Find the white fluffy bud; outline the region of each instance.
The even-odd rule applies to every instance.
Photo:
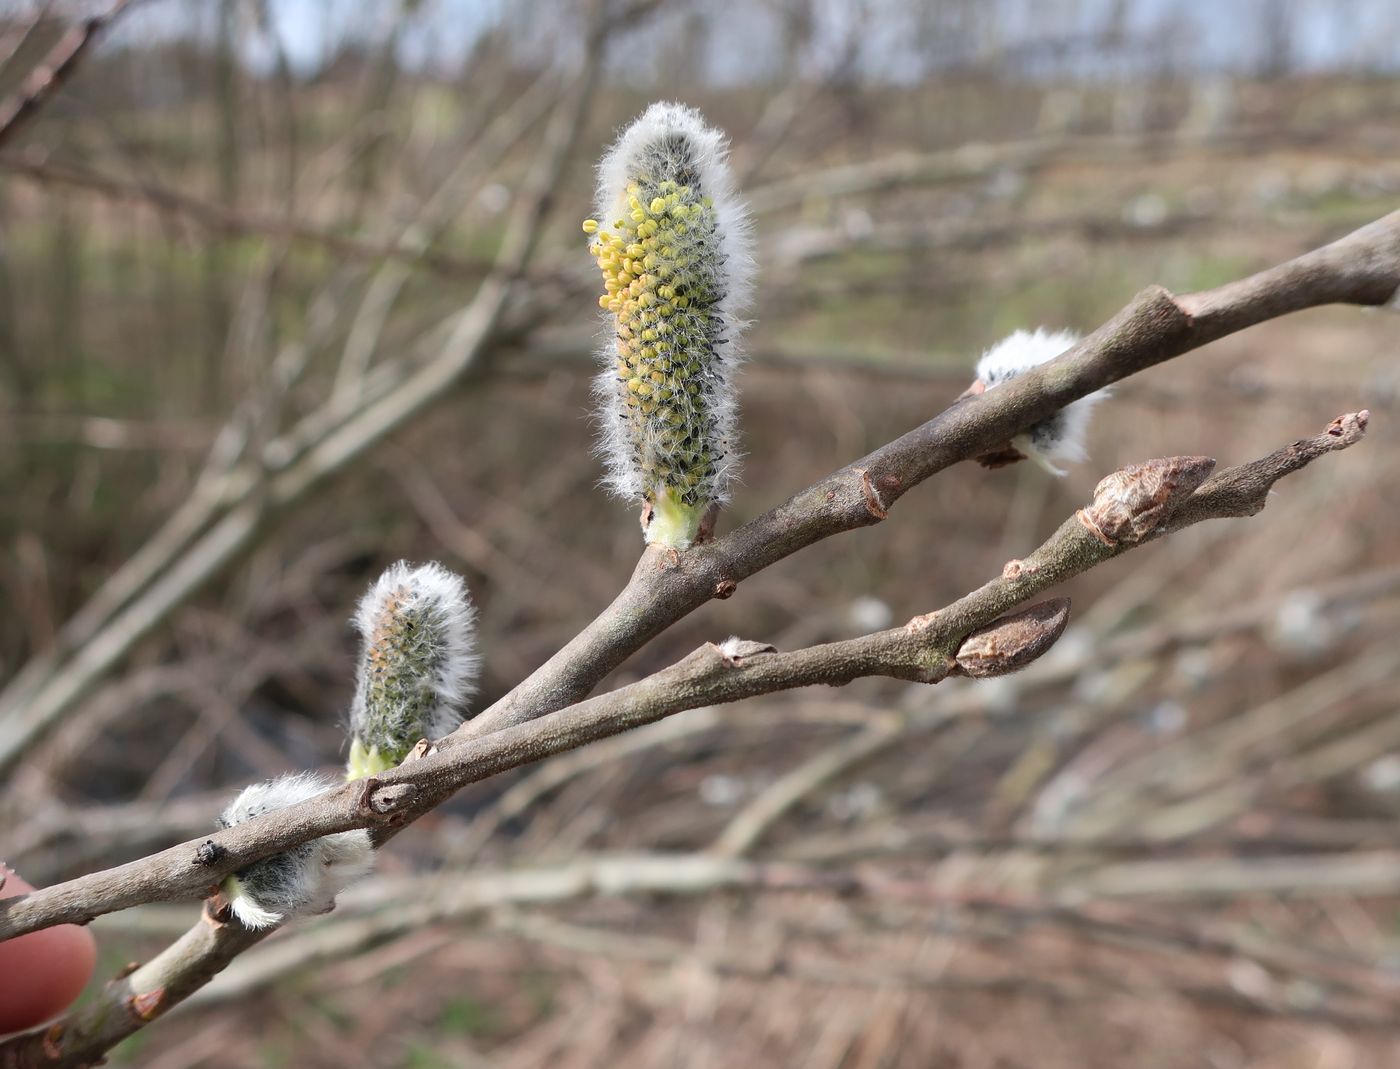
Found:
[[[354,621],[363,641],[350,720],[352,738],[348,778],[375,774],[400,763],[421,738],[436,739],[451,732],[462,720],[462,705],[473,691],[478,664],[475,652],[474,611],[463,579],[436,562],[415,567],[401,561],[388,568],[360,601]]]
[[[353,830],[319,838],[257,862],[227,878],[222,887],[236,917],[248,928],[259,929],[275,925],[292,915],[323,913],[333,908],[336,895],[355,880],[367,874],[373,868],[373,852],[367,831]],[[265,813],[298,804],[331,789],[335,785],[314,773],[297,773],[246,787],[221,814],[220,825],[229,828]]]
[[[1099,390],[1076,401],[1036,424],[1011,441],[1014,449],[1028,456],[1050,473],[1061,477],[1066,473],[1055,462],[1082,462],[1086,457],[1085,440],[1092,410],[1097,403],[1108,395],[1106,390]],[[1032,331],[1018,330],[987,350],[976,365],[977,378],[986,389],[991,389],[1059,356],[1079,342],[1078,336],[1070,331],[1056,332],[1039,329]]]

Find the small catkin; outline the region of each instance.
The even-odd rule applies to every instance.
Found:
[[[1099,390],[1075,401],[1033,426],[1012,440],[1013,450],[1029,457],[1051,474],[1062,476],[1066,473],[1056,462],[1082,462],[1086,457],[1085,439],[1093,407],[1108,395],[1107,390]],[[978,381],[988,390],[1059,356],[1078,343],[1080,337],[1072,332],[1054,332],[1038,328],[1033,332],[1018,330],[987,350],[979,360],[976,371]]]
[[[367,874],[373,868],[373,852],[367,831],[356,829],[319,838],[257,862],[225,879],[222,888],[235,916],[248,928],[259,929],[274,926],[290,916],[326,912],[332,908],[337,894],[355,880]],[[303,802],[333,788],[332,782],[312,773],[296,773],[246,787],[220,815],[220,827],[232,827],[257,816]]]
[[[351,746],[347,775],[350,780],[376,774],[401,763],[421,738],[436,739],[451,732],[463,720],[462,705],[473,691],[478,662],[475,652],[474,611],[463,579],[435,562],[415,567],[402,560],[388,568],[360,601],[353,624],[363,637],[356,691],[350,714]]]
[[[644,502],[643,525],[647,541],[681,549],[695,541],[707,510],[725,501],[737,460],[734,372],[739,362],[740,313],[751,297],[752,265],[747,212],[734,193],[725,136],[706,125],[698,111],[676,104],[656,103],[625,130],[600,163],[597,202],[599,217],[583,223],[605,284],[599,304],[611,317],[613,329],[601,355],[604,367],[594,386],[602,411],[601,451],[607,462],[606,484],[622,497]]]

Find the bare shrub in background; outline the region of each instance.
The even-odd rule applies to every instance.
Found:
[[[641,4],[554,18],[576,67],[531,75],[509,18],[483,38],[466,96],[398,59],[417,16],[398,12],[380,42],[301,82],[265,8],[212,19],[204,94],[217,151],[195,166],[174,149],[211,128],[118,94],[131,49],[89,54],[105,24],[16,19],[5,108],[6,279],[42,257],[48,272],[11,287],[5,318],[13,517],[0,739],[10,860],[51,887],[0,906],[0,934],[95,918],[100,941],[142,961],[60,1024],[0,1046],[9,1064],[87,1064],[186,999],[190,1009],[152,1031],[162,1064],[259,1063],[234,1037],[253,1012],[299,1064],[383,1064],[418,1059],[593,1063],[1112,1064],[1145,1049],[1163,1066],[1251,1056],[1281,1042],[1385,1064],[1395,1016],[1383,919],[1400,869],[1389,828],[1395,574],[1383,460],[1350,455],[1292,477],[1259,523],[1195,525],[1259,510],[1276,480],[1359,438],[1392,395],[1373,357],[1394,329],[1347,316],[1271,331],[1275,317],[1324,304],[1387,305],[1400,287],[1400,220],[1379,206],[1398,180],[1359,88],[1333,87],[1351,126],[1312,119],[1284,80],[1256,99],[1251,80],[1229,84],[1233,108],[1207,123],[1205,81],[1163,76],[1150,95],[1025,87],[1008,76],[906,93],[912,116],[887,115],[860,80],[862,39],[803,73],[811,30],[803,4],[774,9],[796,59],[775,94],[713,94],[756,220],[762,281],[744,383],[746,479],[717,525],[729,410],[675,404],[709,357],[668,362],[653,315],[701,347],[728,340],[734,309],[712,328],[674,300],[699,291],[623,263],[659,256],[677,222],[705,234],[705,190],[635,192],[604,297],[624,319],[617,417],[611,482],[642,497],[650,545],[609,607],[635,538],[595,496],[584,420],[595,284],[572,238],[597,148],[646,101],[607,65],[674,37],[676,8]],[[342,744],[336,717],[352,705],[344,618],[366,581],[396,557],[448,559],[482,602],[482,712],[399,762],[412,729],[352,716],[354,783],[293,803],[219,812],[242,783],[320,764]],[[1211,364],[1116,386],[1088,461],[1060,486],[1027,464],[987,473],[957,461],[1075,460],[1054,435],[1101,388],[1210,343]],[[380,872],[340,895],[339,909],[259,945],[282,914],[320,910],[336,885],[299,885],[285,858],[359,865],[305,851],[369,832]],[[973,353],[1012,326],[1101,326],[1025,359],[989,352],[964,398]],[[635,485],[616,469],[658,441],[675,410],[682,429]],[[245,40],[271,46],[260,73],[238,62]],[[1067,602],[1023,605],[1081,574]],[[180,905],[224,883],[198,922]],[[1319,160],[1362,157],[1328,177]]]

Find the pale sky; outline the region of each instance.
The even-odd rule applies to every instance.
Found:
[[[819,71],[830,66],[856,34],[861,78],[908,84],[947,64],[1002,50],[1018,55],[1026,76],[1075,74],[1100,78],[1130,77],[1143,69],[1142,53],[1169,57],[1178,68],[1247,73],[1258,68],[1268,46],[1264,29],[1270,12],[1285,12],[1293,64],[1304,71],[1349,69],[1392,70],[1400,67],[1400,3],[1395,0],[960,0],[815,0],[816,30],[807,62]],[[673,43],[682,31],[695,49],[694,67],[717,86],[779,78],[781,25],[768,8],[755,0],[696,0],[667,9],[645,40],[637,40],[613,72],[652,88],[664,72],[650,44],[669,34]],[[507,17],[514,22],[519,49],[558,60],[578,43],[557,38],[560,0],[423,0],[400,44],[400,56],[406,63],[453,70],[484,29]],[[309,74],[343,42],[377,42],[401,9],[400,0],[266,0],[284,47],[296,68]],[[221,0],[143,0],[112,36],[115,45],[210,31]],[[1138,48],[1107,56],[1082,44],[1082,38],[1100,32],[1119,11],[1121,29]],[[240,35],[249,63],[264,66],[272,55],[270,43],[246,26]],[[0,0],[0,15],[32,9],[33,0]]]

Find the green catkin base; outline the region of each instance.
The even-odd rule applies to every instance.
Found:
[[[377,746],[367,746],[356,736],[352,741],[347,762],[346,781],[353,781],[380,774],[397,766],[398,762],[381,753]]]
[[[704,501],[693,506],[676,497],[671,489],[663,486],[653,497],[651,518],[647,529],[649,542],[674,547],[688,547],[696,540],[703,517],[708,507]]]
[[[445,607],[417,596],[411,585],[387,591],[367,625],[357,714],[352,717],[354,730],[347,766],[347,779],[353,780],[381,773],[400,764],[428,730],[441,698],[434,686],[447,654],[443,635],[449,624]]]
[[[616,380],[624,404],[631,459],[653,513],[647,540],[680,548],[694,541],[702,516],[715,495],[725,447],[717,430],[716,407],[721,380],[718,349],[724,342],[724,322],[715,305],[723,297],[718,272],[722,266],[713,203],[699,191],[684,155],[675,145],[661,145],[651,161],[650,174],[638,174],[627,186],[627,209],[608,232],[591,219],[584,223],[584,231],[598,235],[590,249],[602,270],[606,291],[599,304],[616,315]]]

